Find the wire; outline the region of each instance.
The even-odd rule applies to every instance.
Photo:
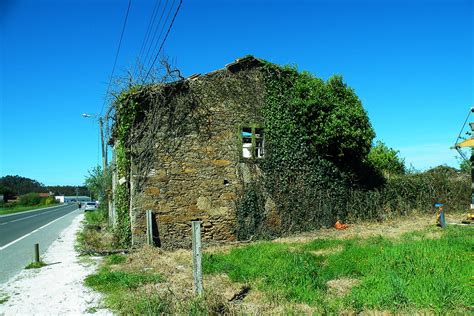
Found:
[[[175,0],[173,0],[173,1],[170,6],[168,12],[164,21],[161,27],[158,38],[154,44],[153,49],[150,51],[152,52],[148,61],[145,65],[145,69],[146,68],[146,64],[150,64],[153,58],[153,52],[155,52],[156,51],[162,37],[164,31],[169,19],[175,3]],[[158,30],[158,26],[156,30],[157,31]],[[153,44],[154,43],[150,44],[153,45]]]
[[[150,17],[150,19],[146,32],[146,34],[142,43],[137,59],[137,63],[133,73],[134,78],[136,76],[140,66],[140,58],[142,57],[145,48],[150,36],[152,28],[158,12],[160,10],[158,10],[161,5],[161,0],[156,0],[154,8]]]
[[[147,61],[151,51],[152,46],[155,41],[156,35],[161,24],[162,19],[168,5],[169,0],[166,0],[166,2],[164,6],[157,25],[155,29],[146,54],[144,59],[143,68],[146,67]],[[174,1],[176,0],[173,0],[173,3],[172,3],[167,16],[161,28],[160,34],[156,42],[154,50],[156,49],[157,44],[159,41],[164,28],[169,17],[169,15],[173,7]],[[142,70],[141,68],[140,71],[139,76],[141,76]],[[150,61],[152,57],[150,55]]]
[[[472,109],[470,109],[466,118],[463,124],[459,134],[455,142],[455,146],[461,137],[461,135],[467,122],[472,111]]]
[[[120,38],[115,57],[114,63],[109,81],[104,100],[100,113],[101,117],[103,112],[105,105],[107,101],[107,97],[110,91],[111,84],[115,70],[120,50],[123,37],[126,26],[131,5],[131,0],[129,0],[125,18],[123,25],[121,34]]]
[[[165,36],[161,45],[154,59],[152,64],[149,69],[147,74],[145,77],[144,82],[145,82],[149,75],[160,53],[169,34],[174,23],[176,17],[179,11],[182,4],[182,0],[180,0],[180,2],[177,8],[170,25]]]

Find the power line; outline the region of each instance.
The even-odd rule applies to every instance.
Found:
[[[156,0],[154,8],[150,17],[150,20],[147,28],[146,33],[139,52],[137,59],[137,63],[133,72],[133,73],[134,78],[137,74],[137,72],[141,66],[140,64],[140,60],[150,36],[152,28],[158,12],[161,5],[161,0]]]
[[[455,144],[457,144],[459,140],[467,122],[470,116],[471,112],[474,112],[473,110],[474,108],[471,108],[468,113],[464,122],[457,138],[455,142]]]
[[[111,84],[115,70],[120,50],[123,37],[130,9],[131,5],[131,0],[129,0],[125,18],[123,25],[121,34],[120,38],[115,57],[114,63],[111,74],[106,92],[105,98],[100,112],[100,116],[102,115],[104,108],[105,105],[107,101],[107,97],[110,91]]]
[[[182,0],[180,0],[180,2],[177,8],[170,25],[165,36],[161,45],[154,59],[152,64],[149,69],[146,76],[145,77],[144,82],[145,82],[149,75],[160,53],[169,34],[174,23],[176,17],[179,11],[182,4]]]
[[[144,59],[143,60],[143,68],[145,68],[148,62],[147,63],[148,57],[154,50],[156,50],[157,43],[159,42],[162,33],[169,17],[170,12],[172,11],[173,5],[175,0],[173,0],[173,2],[170,7],[168,14],[161,28],[160,34],[156,42],[154,49],[152,51],[151,49],[155,40],[157,33],[160,28],[161,23],[165,12],[168,5],[169,0],[166,0],[166,2],[163,8],[163,10],[160,16],[160,18],[153,33],[153,35],[149,46]],[[140,76],[142,72],[141,68],[139,75]],[[150,59],[150,61],[152,57],[150,55]]]

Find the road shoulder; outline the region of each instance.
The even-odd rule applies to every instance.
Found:
[[[48,265],[40,269],[23,270],[19,275],[0,287],[0,315],[9,315],[66,314],[84,314],[93,313],[97,315],[112,315],[110,311],[100,308],[101,295],[82,285],[84,278],[96,270],[97,260],[93,258],[88,260],[78,257],[74,247],[76,240],[76,234],[81,227],[81,221],[85,215],[81,214],[75,218],[70,226],[63,230],[59,237],[48,249],[42,258]]]

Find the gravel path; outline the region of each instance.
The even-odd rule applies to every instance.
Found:
[[[101,295],[83,285],[84,278],[95,271],[97,264],[97,259],[83,258],[78,257],[74,247],[76,240],[76,234],[80,228],[84,215],[80,214],[74,220],[70,226],[62,232],[58,238],[48,249],[42,258],[48,265],[40,269],[23,270],[20,274],[0,286],[0,315],[80,315],[92,313],[96,315],[113,315],[110,311],[100,308]]]

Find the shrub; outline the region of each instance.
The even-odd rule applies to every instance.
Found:
[[[38,193],[30,193],[20,196],[18,204],[24,206],[32,206],[36,205],[41,204],[41,200],[42,200]]]
[[[387,146],[381,141],[377,141],[376,145],[372,147],[370,151],[368,156],[368,160],[380,171],[389,175],[398,174],[404,174],[406,171],[404,159],[399,157],[399,151],[393,149]]]
[[[43,198],[43,203],[46,205],[50,205],[55,204],[57,203],[56,199],[53,197],[48,197],[44,199]]]

